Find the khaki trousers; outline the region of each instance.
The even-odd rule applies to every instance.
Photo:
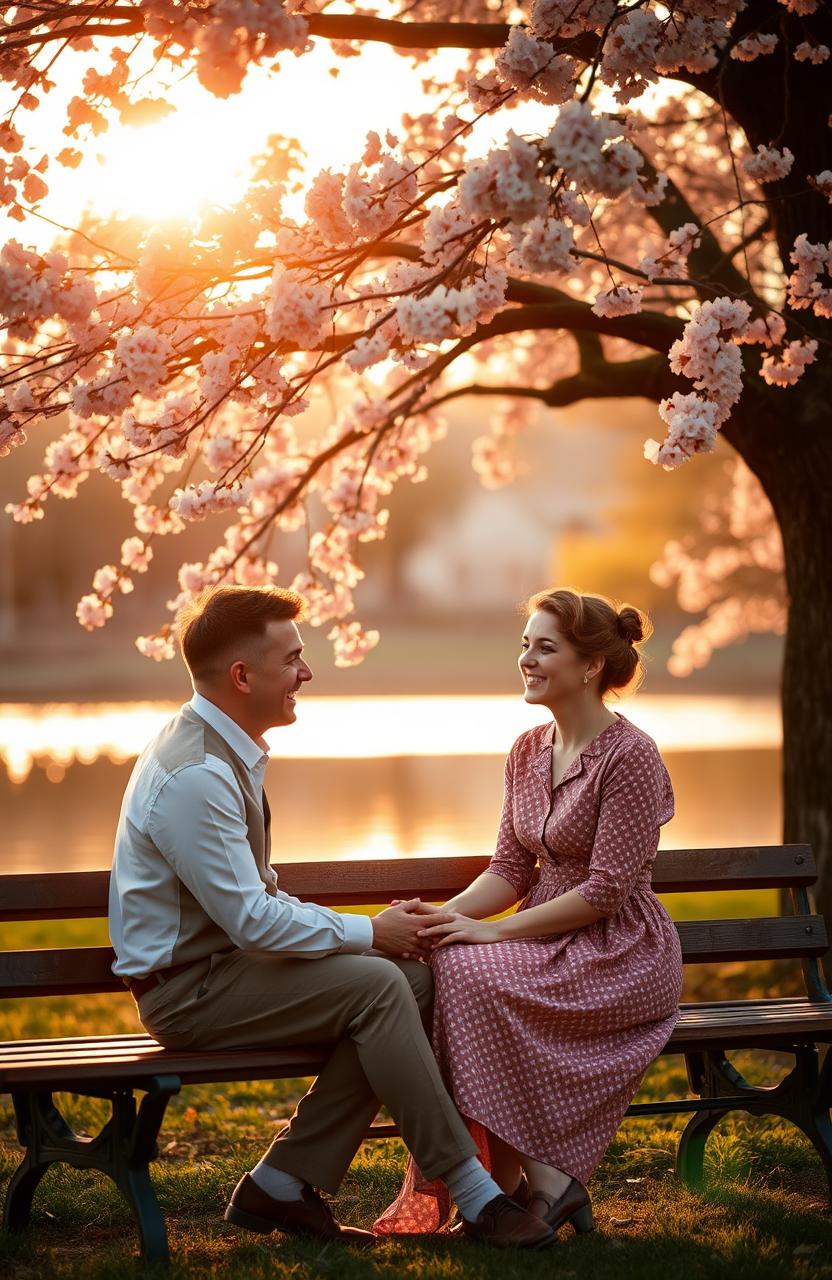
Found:
[[[443,1083],[422,1023],[432,1003],[432,976],[428,967],[414,961],[395,961],[376,954],[331,956],[317,959],[286,958],[277,953],[232,951],[197,964],[141,997],[139,1012],[146,1029],[167,1047],[181,1049],[249,1047],[276,1048],[316,1042],[333,1046],[325,1067],[265,1156],[266,1162],[332,1194],[336,1191],[381,1103],[388,1107],[411,1153],[427,1178],[437,1178],[478,1151]]]

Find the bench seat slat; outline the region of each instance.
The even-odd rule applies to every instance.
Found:
[[[330,1053],[326,1046],[302,1046],[276,1050],[244,1049],[187,1052],[164,1049],[148,1035],[138,1034],[125,1036],[76,1038],[72,1043],[60,1040],[0,1044],[0,1088],[7,1090],[25,1085],[57,1088],[83,1082],[137,1082],[159,1073],[180,1075],[184,1083],[238,1080],[316,1074]],[[680,1020],[664,1052],[672,1053],[709,1043],[758,1045],[832,1039],[832,1003],[812,1002],[795,997],[771,1001],[717,1002],[682,1006]]]
[[[336,877],[331,862],[275,864],[281,887],[291,894],[329,906],[383,903],[394,897],[421,896],[428,900],[440,900],[460,891],[488,865],[489,857],[477,855],[338,862]],[[782,846],[659,851],[651,879],[656,892],[681,892],[731,888],[806,887],[814,883],[818,874],[810,845],[797,844]],[[20,874],[4,876],[0,920],[99,918],[107,915],[109,871]]]

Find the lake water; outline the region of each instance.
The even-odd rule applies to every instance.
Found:
[[[266,783],[274,817],[273,840],[275,860],[321,860],[488,853],[492,849],[499,816],[504,756],[518,733],[547,717],[516,697],[440,697],[318,698],[300,698],[296,725],[269,734],[271,756]],[[108,868],[121,798],[136,754],[177,707],[167,703],[120,703],[116,704],[0,705],[0,862],[5,873]],[[778,704],[774,698],[642,696],[621,704],[621,712],[656,738],[671,774],[676,794],[676,818],[662,830],[662,848],[775,844],[781,840],[780,729]]]

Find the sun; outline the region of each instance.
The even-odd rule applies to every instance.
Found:
[[[50,193],[42,211],[65,225],[77,225],[86,209],[102,219],[113,215],[155,223],[195,219],[204,206],[231,207],[240,200],[249,185],[254,157],[264,152],[273,134],[296,139],[305,155],[308,175],[325,168],[345,168],[361,159],[368,131],[384,132],[404,112],[421,112],[428,105],[421,85],[425,72],[383,45],[367,48],[360,59],[335,60],[326,42],[321,44],[298,60],[287,55],[278,72],[256,67],[249,71],[240,93],[225,99],[216,98],[190,77],[162,94],[175,109],[161,119],[137,127],[113,123],[106,133],[83,144],[84,162],[75,170],[50,169]],[[53,142],[60,122],[47,111],[31,125],[44,125]],[[290,211],[302,217],[302,201]]]
[[[118,128],[101,138],[95,160],[99,170],[90,194],[96,214],[120,214],[153,223],[194,216],[206,205],[234,205],[246,189],[252,156],[260,138],[252,138],[251,130],[238,131],[240,111],[207,95],[208,101],[187,104],[158,122],[134,129]]]

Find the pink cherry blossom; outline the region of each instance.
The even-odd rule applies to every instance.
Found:
[[[335,665],[342,668],[357,664],[377,645],[380,637],[377,630],[364,631],[357,621],[340,623],[328,633],[327,637],[333,644],[335,655]]]
[[[672,469],[681,465],[699,452],[710,452],[714,447],[717,428],[717,405],[694,394],[684,394],[677,392],[669,399],[662,400],[659,407],[659,413],[668,426],[668,435],[662,444],[652,439],[645,442],[644,453],[647,460],[666,469]]]
[[[517,461],[505,440],[496,438],[492,434],[474,439],[472,446],[472,465],[483,486],[488,489],[498,489],[513,482],[517,475]]]
[[[298,272],[287,270],[279,261],[274,268],[266,308],[266,330],[275,343],[294,341],[302,349],[311,349],[318,344],[331,324],[330,312],[326,309],[329,296],[325,286],[303,281]]]
[[[173,639],[170,634],[153,634],[155,635],[140,636],[136,638],[135,645],[138,651],[144,656],[158,662],[171,660],[175,655],[175,648]]]
[[[832,170],[827,169],[820,172],[809,180],[832,204]]]
[[[782,350],[779,359],[772,354],[764,355],[760,371],[761,377],[770,385],[785,387],[794,385],[802,375],[807,365],[815,362],[818,343],[814,338],[803,342],[796,340],[789,342]]]
[[[536,217],[524,226],[522,234],[517,234],[516,241],[510,257],[510,265],[523,274],[530,275],[569,271],[574,265],[572,251],[574,247],[574,234],[571,228],[557,218]]]
[[[571,95],[577,75],[577,67],[572,59],[557,54],[551,43],[536,38],[522,27],[513,26],[507,44],[497,57],[495,66],[501,82],[515,89],[522,91],[523,95],[550,104],[556,104],[566,101]]]
[[[730,58],[748,63],[761,56],[772,54],[778,43],[779,37],[773,33],[758,33],[750,34],[733,45],[730,51]]]
[[[168,339],[147,326],[142,326],[133,332],[121,336],[116,343],[115,354],[135,388],[146,394],[153,393],[165,377],[166,363],[172,353],[171,345]]]
[[[615,0],[532,0],[530,15],[531,27],[535,34],[541,38],[558,35],[564,38],[579,34],[584,31],[596,31],[603,28],[615,11]]]
[[[665,240],[657,243],[640,261],[640,269],[651,281],[655,279],[683,275],[689,254],[701,243],[700,228],[694,223],[686,223],[671,231]]]
[[[76,608],[76,616],[81,626],[88,630],[93,630],[104,626],[109,618],[113,616],[113,607],[109,600],[103,600],[94,592],[81,597]]]
[[[794,57],[796,61],[807,61],[813,65],[819,65],[827,61],[830,55],[830,48],[824,44],[813,44],[807,41],[804,41],[797,45],[794,51]]]
[[[613,22],[606,40],[601,65],[601,78],[607,84],[615,88],[618,101],[625,102],[641,94],[649,85],[657,81],[656,62],[662,36],[662,29],[659,19],[652,11],[644,9],[632,9]]]
[[[140,538],[135,536],[124,540],[121,547],[121,563],[130,570],[137,573],[142,573],[146,572],[153,557],[152,548]]]
[[[794,161],[794,156],[788,147],[779,150],[775,148],[759,145],[755,153],[742,161],[743,168],[747,176],[758,182],[763,183],[778,181],[787,176],[791,169]]]
[[[509,130],[506,147],[492,151],[486,160],[473,162],[461,179],[459,187],[461,208],[478,215],[499,219],[504,217],[522,223],[544,212],[548,198],[548,191],[539,174],[539,153],[537,148]]]
[[[592,305],[592,312],[601,317],[612,317],[638,313],[642,308],[642,301],[643,289],[637,286],[618,285],[607,291],[599,293]]]
[[[811,308],[817,316],[832,319],[832,287],[822,281],[823,276],[832,281],[832,240],[828,244],[811,242],[804,232],[797,236],[790,258],[796,269],[788,279],[788,301],[790,306],[797,310]]]

